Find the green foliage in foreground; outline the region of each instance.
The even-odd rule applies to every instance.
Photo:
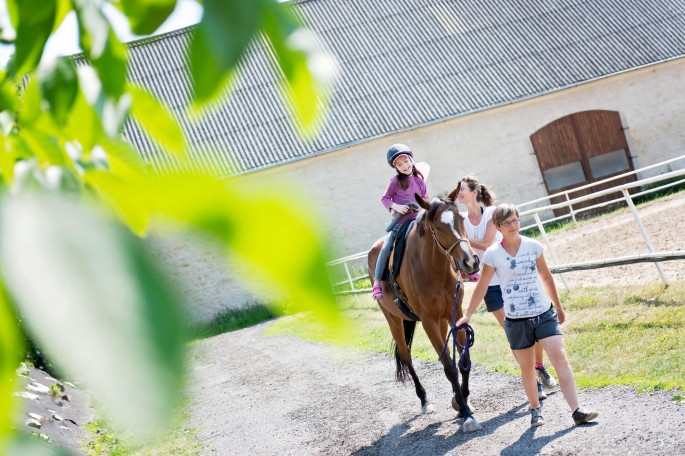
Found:
[[[80,380],[112,424],[143,438],[160,432],[174,414],[180,395],[187,345],[183,295],[175,289],[162,261],[145,250],[140,239],[151,232],[182,232],[211,241],[217,250],[239,264],[244,285],[271,295],[278,312],[314,311],[334,325],[337,307],[324,269],[330,243],[310,205],[292,205],[299,192],[286,182],[262,181],[246,177],[218,180],[192,157],[196,147],[188,143],[176,116],[183,110],[198,122],[216,106],[216,101],[234,85],[238,64],[254,40],[261,40],[268,50],[288,109],[300,134],[311,136],[323,125],[321,116],[337,77],[337,61],[289,7],[276,0],[202,0],[203,16],[190,40],[188,59],[193,87],[187,106],[167,106],[142,85],[126,80],[128,50],[117,38],[103,7],[118,6],[136,34],[151,34],[175,9],[177,0],[116,1],[112,0],[6,0],[8,18],[0,28],[0,42],[14,45],[14,55],[5,69],[0,69],[0,454],[62,454],[59,449],[22,438],[14,422],[19,401],[12,393],[14,372],[26,350],[24,335],[68,378]],[[155,150],[180,164],[179,169],[196,170],[182,175],[158,175],[121,135],[129,121],[135,121],[155,145]],[[46,42],[71,11],[76,18],[81,49],[88,65],[78,65],[70,58],[43,58]]]
[[[567,350],[579,387],[583,388],[613,385],[628,385],[641,391],[654,390],[682,390],[685,386],[685,316],[685,282],[679,281],[666,288],[659,284],[647,286],[585,288],[562,294],[561,298],[567,314],[567,322],[563,325]],[[344,297],[340,300],[349,329],[343,336],[331,340],[327,331],[313,322],[306,313],[279,319],[270,326],[266,333],[294,335],[311,340],[333,342],[378,353],[390,354],[391,338],[385,319],[374,301],[365,295]],[[471,322],[477,336],[472,352],[473,361],[489,369],[518,376],[518,367],[508,347],[504,333],[494,318],[482,306]],[[414,340],[413,354],[416,359],[437,362],[437,357],[423,332],[419,327]],[[474,286],[468,286],[465,303]],[[682,395],[675,394],[673,400],[682,400]],[[389,376],[395,367],[389,362]]]
[[[85,425],[89,435],[88,442],[84,443],[83,452],[89,456],[145,456],[162,455],[193,456],[201,453],[204,448],[203,444],[196,439],[196,429],[186,427],[186,424],[190,417],[188,400],[185,400],[173,422],[168,433],[164,434],[162,438],[144,443],[133,443],[119,437],[112,426],[104,419],[98,418]]]

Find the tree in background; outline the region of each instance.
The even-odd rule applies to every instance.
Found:
[[[169,111],[144,89],[126,82],[127,51],[102,13],[102,0],[7,0],[13,30],[2,30],[2,42],[15,42],[15,55],[0,76],[0,341],[0,453],[30,452],[35,443],[20,441],[10,426],[14,411],[13,378],[24,351],[18,320],[61,370],[82,381],[112,419],[141,434],[157,432],[177,403],[184,373],[184,318],[181,304],[156,263],[141,246],[141,240],[152,227],[173,226],[211,237],[229,254],[238,259],[248,275],[269,284],[291,311],[312,310],[331,323],[337,311],[325,271],[325,237],[304,208],[287,199],[288,191],[274,191],[265,184],[245,177],[219,181],[203,174],[160,176],[151,174],[139,156],[119,134],[131,115],[166,152],[188,160],[182,131]],[[193,110],[201,113],[231,82],[234,70],[250,41],[262,36],[270,46],[276,67],[283,78],[282,90],[302,134],[313,134],[337,71],[337,63],[323,50],[315,35],[298,22],[288,6],[273,0],[203,0],[204,16],[195,31],[189,58],[194,90]],[[70,59],[41,60],[46,41],[72,10],[77,15],[81,46],[91,66],[76,68]],[[175,9],[176,0],[121,0],[112,2],[128,19],[134,34],[152,34]]]

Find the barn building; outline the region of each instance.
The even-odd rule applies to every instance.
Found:
[[[389,217],[379,200],[393,172],[385,161],[385,151],[393,142],[409,144],[417,159],[433,166],[427,188],[432,196],[451,191],[461,176],[474,174],[493,188],[499,200],[519,203],[685,154],[685,3],[681,0],[524,0],[513,1],[459,0],[300,0],[288,4],[319,36],[340,62],[341,75],[320,133],[310,141],[299,137],[277,90],[280,76],[272,70],[264,44],[256,40],[242,59],[236,89],[203,122],[194,125],[185,112],[191,95],[187,54],[194,27],[130,43],[129,80],[150,90],[177,114],[185,130],[194,160],[221,178],[250,173],[270,179],[286,178],[298,184],[333,231],[338,257],[365,250],[381,235]],[[252,296],[238,289],[231,279],[212,271],[213,260],[202,259],[176,245],[177,264],[191,265],[183,274],[199,292],[198,301],[210,314],[228,303],[249,302]],[[182,167],[130,123],[123,134],[160,174]],[[670,169],[653,169],[654,175]]]

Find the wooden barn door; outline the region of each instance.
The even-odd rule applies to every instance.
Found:
[[[611,177],[634,169],[618,111],[591,110],[572,114],[559,119],[536,131],[530,138],[549,194],[557,193]],[[636,180],[635,174],[624,178],[573,193],[574,198]],[[616,198],[621,193],[615,193],[579,204],[575,209],[588,206]],[[557,216],[569,213],[568,208],[554,211]],[[552,198],[552,204],[564,201],[563,197]]]

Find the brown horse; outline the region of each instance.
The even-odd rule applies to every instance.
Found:
[[[456,187],[448,197],[429,201],[416,194],[415,199],[423,210],[416,219],[415,225],[408,234],[403,262],[396,280],[411,310],[419,318],[426,333],[441,361],[447,378],[451,382],[454,395],[452,405],[464,419],[462,429],[466,432],[472,432],[482,428],[473,416],[467,401],[469,393],[468,385],[469,371],[459,367],[462,377],[462,383],[460,388],[458,372],[453,363],[449,348],[445,349],[453,308],[456,301],[456,322],[462,315],[463,287],[457,287],[461,270],[470,275],[479,270],[479,259],[474,253],[466,237],[463,217],[454,203],[458,192]],[[395,304],[393,292],[388,281],[383,281],[383,297],[378,303],[388,323],[395,343],[396,379],[401,382],[412,379],[424,413],[431,413],[434,408],[429,401],[412,364],[411,348],[416,322]],[[373,271],[384,240],[380,238],[368,253],[369,276],[373,278]],[[465,345],[464,331],[458,332],[461,347]]]

